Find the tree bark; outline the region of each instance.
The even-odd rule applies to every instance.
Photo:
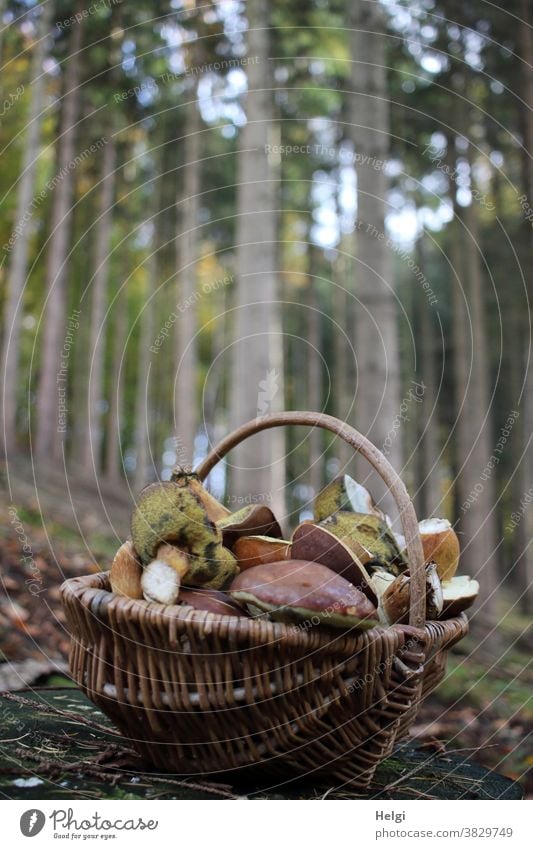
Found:
[[[58,407],[59,394],[57,384],[61,363],[62,340],[65,334],[66,291],[65,282],[69,235],[71,220],[70,207],[73,182],[73,171],[69,166],[74,157],[76,125],[79,112],[80,96],[79,86],[81,62],[79,54],[82,42],[82,23],[73,24],[69,44],[69,57],[66,62],[65,79],[65,92],[62,107],[57,159],[57,174],[61,176],[58,184],[54,189],[51,219],[51,234],[48,248],[46,272],[46,300],[40,372],[37,401],[37,430],[35,446],[36,456],[41,460],[58,459],[61,455]],[[76,12],[81,12],[82,4],[77,3]]]
[[[279,163],[273,154],[268,153],[269,146],[276,143],[277,131],[274,115],[272,82],[267,72],[269,65],[269,4],[264,0],[257,0],[248,6],[248,55],[251,61],[248,67],[247,122],[240,135],[238,161],[237,275],[232,372],[232,392],[231,413],[233,427],[284,407],[283,366],[283,353],[277,267],[277,212],[279,185]],[[285,472],[285,434],[281,428],[252,437],[236,449],[230,457],[232,494],[243,497],[253,494],[266,500],[281,517],[285,512],[284,482]]]
[[[24,290],[26,279],[31,228],[29,223],[23,227],[14,244],[7,282],[8,293],[5,308],[2,358],[3,368],[3,427],[0,436],[0,451],[6,456],[16,448],[17,389],[19,382],[19,346]],[[53,7],[52,1],[42,6],[38,25],[31,70],[30,100],[22,168],[18,189],[15,222],[21,222],[30,207],[34,187],[43,115],[43,95],[45,78],[43,68],[43,63],[49,49],[51,20]],[[1,4],[0,15],[5,5]]]
[[[115,188],[116,149],[112,127],[102,155],[99,212],[95,233],[96,242],[92,283],[91,317],[89,355],[89,378],[86,416],[88,424],[86,439],[84,441],[83,464],[86,473],[97,475],[101,468],[102,414],[99,405],[103,399],[104,359],[106,336],[103,325],[106,307],[110,260],[114,192]]]
[[[351,90],[348,129],[356,151],[363,159],[357,169],[357,185],[358,219],[355,236],[356,248],[356,285],[359,302],[357,308],[355,332],[357,363],[357,383],[354,422],[356,427],[371,439],[381,450],[399,410],[400,386],[397,318],[391,257],[385,233],[385,217],[387,205],[388,177],[383,166],[389,155],[389,108],[382,12],[378,4],[351,0],[348,4],[351,30]],[[400,473],[402,467],[401,439],[394,439],[388,453],[389,460]],[[377,498],[384,498],[384,487],[372,477],[371,487]],[[367,466],[361,466],[361,474],[368,475]],[[392,507],[388,498],[385,504],[387,510]]]

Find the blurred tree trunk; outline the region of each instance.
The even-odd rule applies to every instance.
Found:
[[[109,411],[106,435],[105,460],[105,474],[110,483],[120,486],[123,479],[123,455],[122,432],[123,394],[123,382],[124,366],[123,359],[128,331],[128,324],[127,293],[123,288],[118,294],[114,302],[112,309],[115,315],[115,322],[112,346]]]
[[[522,156],[522,181],[525,194],[531,204],[533,196],[533,113],[531,107],[533,100],[533,47],[531,34],[532,16],[531,4],[526,0],[521,0],[520,29],[523,100],[530,108],[523,109],[524,133]],[[520,432],[522,439],[523,459],[520,465],[519,475],[521,482],[521,498],[525,497],[533,483],[533,451],[531,445],[533,434],[533,364],[529,356],[529,352],[525,345],[524,364],[526,371],[526,380]],[[533,609],[533,546],[530,542],[533,538],[533,511],[530,506],[523,517],[518,530],[518,541],[522,550],[517,551],[521,586],[521,606],[524,613],[529,614]],[[531,222],[524,216],[523,228],[525,236],[526,256],[523,265],[525,272],[529,304],[533,304],[533,242],[531,234]],[[523,335],[525,339],[530,330],[528,325]],[[517,509],[519,505],[515,504],[512,509]]]
[[[334,324],[333,358],[334,364],[333,382],[334,402],[334,415],[345,422],[352,421],[355,384],[354,376],[355,364],[352,359],[352,352],[349,346],[349,329],[352,324],[353,299],[350,294],[350,289],[353,285],[352,276],[353,262],[348,255],[353,249],[351,236],[342,235],[335,268],[336,284],[332,288],[332,309]],[[335,453],[338,458],[342,473],[352,471],[354,452],[344,440],[338,439],[335,442]]]
[[[480,581],[480,596],[474,615],[474,623],[488,628],[494,623],[496,593],[498,584],[494,478],[492,472],[483,473],[493,452],[493,435],[491,429],[490,375],[487,336],[487,316],[484,295],[484,281],[479,243],[478,203],[473,198],[464,213],[465,237],[463,243],[465,254],[465,275],[467,298],[471,322],[472,354],[465,366],[470,369],[469,380],[462,414],[467,453],[460,456],[463,491],[467,497],[461,509],[460,529],[464,532],[462,549],[464,561],[472,565],[468,568]],[[472,186],[475,182],[472,172],[473,156],[472,145],[468,147]]]
[[[384,166],[389,154],[389,98],[386,69],[384,25],[382,11],[377,3],[349,0],[347,9],[351,28],[351,84],[349,130],[356,152],[363,160],[357,168],[358,225],[356,229],[356,290],[360,303],[357,308],[355,334],[358,375],[358,384],[354,420],[355,426],[381,449],[398,413],[400,400],[400,381],[397,318],[391,257],[385,234],[385,217],[387,205],[388,178]],[[401,439],[394,439],[387,457],[398,471],[402,470]],[[377,499],[382,497],[386,489],[372,479],[371,487]],[[365,463],[361,470],[366,478],[368,467]],[[391,509],[391,502],[387,499],[386,510]],[[381,166],[373,167],[374,162],[381,162]]]
[[[0,67],[2,63],[3,51],[3,39],[4,33],[3,20],[3,16],[7,6],[7,0],[0,0]],[[0,92],[4,91],[1,85],[1,80],[0,82]],[[47,6],[51,7],[52,3],[50,2]]]
[[[269,65],[269,5],[267,0],[257,0],[247,6],[248,20],[248,92],[246,102],[247,122],[240,132],[238,162],[237,272],[232,373],[231,418],[234,426],[279,410],[284,407],[283,368],[283,354],[277,268],[277,210],[279,191],[279,164],[275,155],[268,153],[268,145],[278,143],[271,82],[267,72]],[[249,439],[235,450],[230,457],[232,494],[243,497],[253,493],[266,500],[280,516],[285,515],[284,480],[285,463],[284,434],[282,429],[274,429]]]
[[[152,407],[149,390],[150,366],[149,350],[154,338],[154,295],[157,286],[158,272],[158,257],[156,237],[156,222],[157,208],[154,208],[153,221],[153,236],[149,256],[147,260],[147,276],[144,300],[140,319],[141,325],[138,371],[135,406],[135,441],[136,455],[135,488],[137,492],[154,477],[149,472],[148,466],[151,428]]]
[[[37,403],[37,429],[35,447],[37,457],[42,460],[58,459],[61,455],[61,442],[58,430],[58,392],[56,381],[61,365],[62,339],[65,333],[66,293],[65,282],[71,215],[70,208],[73,185],[73,170],[69,166],[74,156],[76,128],[81,97],[79,87],[81,65],[80,50],[82,42],[83,27],[81,23],[73,25],[69,41],[69,55],[65,67],[65,81],[59,134],[57,158],[57,174],[62,176],[53,191],[50,236],[48,247],[46,273],[46,299]],[[81,13],[82,3],[78,2],[75,9],[76,13]]]
[[[89,377],[86,413],[87,419],[87,433],[84,441],[83,462],[86,473],[98,474],[101,468],[102,418],[101,403],[103,399],[104,357],[106,338],[104,320],[108,295],[108,285],[115,185],[116,148],[111,125],[108,139],[103,150],[101,166],[100,195],[98,218],[95,230],[95,241],[94,270],[92,278],[92,294],[88,369]],[[85,408],[81,415],[85,416]]]
[[[6,455],[14,449],[16,444],[16,425],[20,330],[23,307],[23,295],[26,278],[31,228],[29,222],[17,236],[13,248],[7,282],[8,291],[5,308],[2,358],[3,368],[3,426],[0,437],[0,451]],[[38,23],[31,68],[30,99],[21,174],[18,186],[15,222],[21,222],[32,201],[43,118],[44,86],[45,81],[43,63],[49,49],[50,31],[53,3],[49,2],[42,6]],[[0,21],[5,4],[0,3]]]
[[[202,145],[201,124],[196,84],[187,94],[191,101],[186,105],[184,150],[183,187],[178,199],[178,221],[181,225],[176,241],[177,292],[176,349],[175,416],[175,434],[183,450],[183,459],[187,465],[192,465],[198,417],[197,412],[197,343],[196,336],[198,323],[197,316],[197,268],[199,249],[199,196],[201,185],[201,153]],[[197,62],[197,42],[195,42],[191,61],[193,65]]]
[[[418,311],[418,321],[420,368],[421,381],[424,386],[420,404],[413,404],[413,413],[418,419],[421,425],[419,432],[418,456],[420,461],[419,470],[420,508],[422,517],[442,516],[438,457],[439,458],[437,391],[437,384],[435,362],[435,341],[438,337],[433,321],[432,305],[418,287],[414,290]],[[423,234],[418,243],[418,265],[427,276],[427,260]]]
[[[319,267],[316,247],[312,246],[308,250],[311,259],[307,297],[307,342],[308,346],[307,367],[307,401],[309,410],[321,412],[323,407],[322,383],[322,374],[321,315],[318,294],[318,280],[316,274]],[[322,431],[318,428],[313,428],[309,435],[309,483],[315,496],[322,487],[324,458],[322,454]]]
[[[454,513],[456,521],[460,519],[462,506],[466,500],[468,494],[467,483],[463,475],[463,465],[469,449],[469,436],[468,415],[466,406],[469,380],[469,367],[471,356],[469,341],[471,335],[467,318],[468,312],[468,303],[465,290],[467,278],[463,264],[464,256],[464,231],[457,202],[454,198],[454,216],[449,226],[448,256],[450,264],[452,323],[453,369],[454,382],[455,430],[453,435],[454,447]],[[449,140],[448,148],[450,151],[454,141]]]

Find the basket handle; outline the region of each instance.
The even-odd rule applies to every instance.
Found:
[[[230,450],[250,436],[270,428],[289,425],[302,425],[326,429],[338,435],[364,456],[378,473],[388,487],[399,510],[403,533],[406,539],[406,546],[411,577],[411,591],[409,624],[419,628],[424,625],[426,604],[425,594],[425,561],[416,513],[406,487],[386,457],[368,439],[355,429],[335,417],[317,412],[290,411],[260,417],[241,426],[227,436],[209,453],[196,470],[200,479],[204,480],[212,469]]]

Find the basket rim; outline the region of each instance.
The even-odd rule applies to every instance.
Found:
[[[453,632],[462,630],[467,617],[464,613],[450,619],[427,622],[420,628],[408,624],[380,625],[367,630],[348,632],[331,628],[326,629],[311,627],[307,629],[292,625],[196,610],[187,604],[165,605],[140,599],[132,599],[118,595],[109,590],[109,571],[103,571],[69,578],[61,586],[62,603],[75,601],[86,610],[92,610],[94,614],[110,612],[122,617],[127,616],[129,620],[139,620],[142,615],[149,614],[152,620],[169,623],[176,621],[185,624],[216,628],[222,626],[225,630],[256,639],[262,643],[281,641],[295,648],[304,647],[312,651],[323,649],[349,654],[359,651],[388,635],[402,643],[407,639],[414,641],[423,649],[429,638],[428,626],[441,628],[449,633],[450,641],[454,641]]]

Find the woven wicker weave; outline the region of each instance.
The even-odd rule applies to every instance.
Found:
[[[62,587],[63,602],[72,636],[70,661],[72,676],[90,699],[108,715],[148,762],[184,776],[259,769],[277,779],[309,774],[367,787],[379,762],[390,753],[396,740],[409,730],[422,698],[439,683],[445,672],[446,650],[468,632],[466,616],[425,624],[424,561],[416,516],[406,489],[386,459],[361,434],[331,416],[293,411],[252,422],[227,437],[197,470],[201,478],[238,442],[261,429],[288,424],[319,426],[335,432],[366,457],[385,480],[400,510],[412,577],[410,624],[348,634],[326,629],[303,629],[265,621],[217,615],[183,606],[167,606],[119,597],[110,592],[107,573],[69,580]]]

